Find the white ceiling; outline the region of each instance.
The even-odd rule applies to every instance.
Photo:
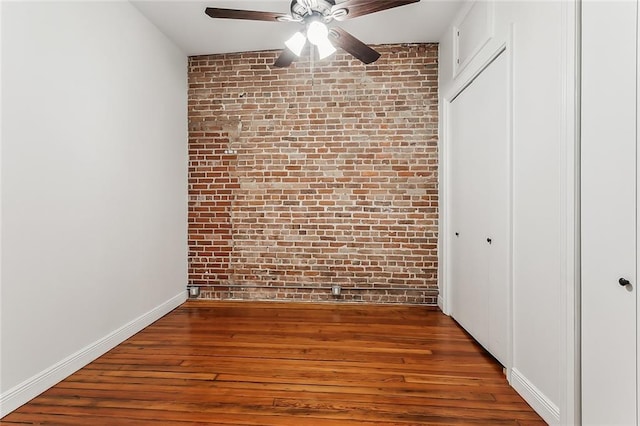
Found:
[[[300,28],[300,24],[294,23],[268,22],[221,19],[213,19],[204,14],[205,7],[215,7],[248,10],[256,10],[289,13],[290,0],[216,0],[202,1],[182,0],[178,1],[154,0],[130,0],[134,5],[154,24],[189,56],[196,55],[235,52],[283,49],[284,41]],[[337,24],[367,44],[437,42],[445,29],[451,22],[465,0],[421,0],[420,2],[352,19]]]

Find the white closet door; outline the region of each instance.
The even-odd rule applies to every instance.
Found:
[[[492,239],[489,249],[489,319],[490,351],[505,365],[508,354],[508,348],[509,312],[510,280],[509,259],[511,250],[510,243],[510,162],[508,112],[508,97],[507,56],[504,52],[493,64],[496,68],[493,75],[494,91],[490,94],[495,99],[486,106],[490,111],[491,131],[487,136],[490,141],[487,145],[488,162],[486,168],[489,192],[485,203],[488,210],[488,226],[487,237]]]
[[[509,179],[507,92],[507,61],[504,52],[489,65],[450,104],[451,164],[451,228],[454,234],[451,238],[451,315],[501,362],[506,364],[508,319]]]
[[[489,297],[488,281],[489,277],[487,244],[485,240],[488,226],[488,212],[485,206],[487,195],[487,174],[483,171],[487,155],[486,149],[480,141],[484,139],[478,129],[482,127],[481,118],[477,113],[476,105],[473,98],[470,102],[459,96],[452,104],[451,112],[452,122],[452,201],[451,206],[454,235],[452,243],[452,294],[451,315],[484,346],[488,348],[489,338],[489,311],[488,307]],[[469,87],[460,96],[469,95]]]
[[[582,85],[581,212],[582,266],[581,311],[582,420],[584,425],[638,425],[637,360],[637,206],[637,74],[637,1],[604,2],[582,2]],[[631,284],[624,286],[619,284],[620,279],[627,279]]]

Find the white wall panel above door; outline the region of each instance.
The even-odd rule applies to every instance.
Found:
[[[494,18],[493,9],[493,1],[477,1],[471,3],[467,10],[459,21],[455,23],[453,27],[454,33],[454,73],[456,74],[466,67],[487,42],[493,37],[493,22]]]

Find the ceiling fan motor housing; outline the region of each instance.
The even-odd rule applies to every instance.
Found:
[[[325,23],[328,23],[334,19],[334,14],[332,11],[333,6],[335,6],[335,0],[292,0],[291,5],[291,15],[295,20],[304,21],[311,19],[318,19]]]

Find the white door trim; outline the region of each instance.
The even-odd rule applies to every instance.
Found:
[[[560,332],[560,346],[561,350],[560,371],[565,372],[564,383],[561,393],[560,424],[580,424],[580,366],[579,361],[580,349],[580,300],[579,296],[580,280],[580,222],[579,218],[580,194],[579,189],[580,177],[580,118],[579,114],[580,96],[580,13],[581,1],[575,2],[562,2],[562,48],[563,68],[562,109],[564,116],[562,120],[562,138],[565,142],[560,148],[564,179],[561,183],[561,194],[564,201],[562,215],[563,219],[562,246],[563,258],[561,264],[562,281],[565,285],[561,294],[561,317],[563,321]]]
[[[637,14],[636,21],[636,130],[635,128],[636,138],[636,204],[640,198],[640,173],[637,172],[640,165],[640,149],[638,149],[638,136],[639,132],[638,121],[638,114],[640,114],[640,104],[639,97],[640,79],[639,75],[640,69],[640,0],[636,0],[636,10]],[[636,357],[640,356],[640,292],[638,289],[638,282],[636,282],[636,319],[637,323],[636,330],[637,335],[636,340],[637,344]],[[640,239],[640,208],[636,205],[636,256],[639,249],[638,243]],[[640,398],[640,362],[637,357],[636,362],[636,370],[637,376],[636,380],[637,388],[637,397]],[[640,262],[636,261],[636,281],[640,276]],[[636,403],[637,411],[636,418],[640,420],[640,403]]]

